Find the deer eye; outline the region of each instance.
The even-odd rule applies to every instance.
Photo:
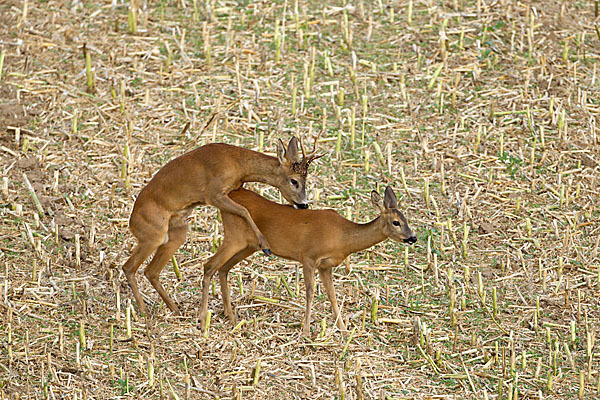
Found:
[[[297,180],[293,179],[290,180],[290,181],[293,186],[298,187],[298,183]]]
[[[400,225],[399,221],[395,221],[397,220],[393,221],[393,225],[396,226],[400,226]]]

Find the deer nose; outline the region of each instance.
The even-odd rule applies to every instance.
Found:
[[[294,207],[298,209],[308,209],[308,204],[306,203],[298,203],[294,202]]]
[[[409,238],[404,240],[404,242],[409,244],[411,245],[417,242],[417,237],[415,236],[413,236]]]

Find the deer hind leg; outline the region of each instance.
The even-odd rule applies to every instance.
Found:
[[[327,267],[325,268],[320,268],[318,269],[320,277],[323,283],[329,300],[331,304],[334,317],[337,325],[340,330],[345,331],[346,329],[345,325],[338,306],[337,301],[332,279],[332,268]]]
[[[160,246],[152,260],[145,269],[144,273],[147,278],[171,311],[179,316],[180,312],[177,306],[168,295],[166,291],[161,284],[159,280],[160,274],[165,266],[172,257],[176,250],[185,242],[188,228],[187,223],[184,219],[178,216],[173,216],[169,222],[168,234],[166,238],[167,241]]]
[[[230,291],[228,285],[228,274],[232,267],[252,254],[258,249],[248,247],[247,248],[239,252],[233,257],[225,263],[222,268],[219,269],[219,275],[221,291],[223,301],[224,305],[224,310],[225,314],[235,326],[236,318],[232,308],[230,296]]]
[[[256,225],[247,209],[229,198],[225,193],[214,200],[211,204],[219,208],[223,214],[223,212],[228,212],[242,217],[250,227],[258,240],[258,244],[265,254],[270,255],[272,254],[269,243]]]
[[[144,261],[159,247],[159,243],[151,242],[140,242],[135,248],[132,254],[122,268],[127,279],[129,285],[133,293],[133,295],[140,311],[145,314],[146,312],[146,307],[143,299],[139,291],[135,275],[137,270]]]
[[[253,252],[245,253],[245,244],[238,245],[234,246],[226,239],[215,254],[205,263],[202,287],[202,293],[200,319],[202,327],[205,327],[206,318],[208,311],[208,300],[210,283],[212,278],[215,273],[223,268],[229,269],[238,262],[252,253]],[[227,304],[226,306],[226,314],[231,320],[233,317],[233,313],[231,312],[227,315]],[[239,256],[244,253],[244,258]],[[230,303],[228,308],[231,308]],[[221,289],[223,293],[223,286]]]
[[[304,281],[306,293],[306,306],[304,322],[303,331],[304,336],[310,336],[311,309],[314,297],[314,277],[315,273],[314,268],[312,265],[303,264],[303,269]]]
[[[146,314],[146,306],[139,291],[135,275],[140,266],[164,241],[167,230],[167,226],[160,223],[161,219],[169,218],[163,215],[158,215],[150,221],[134,208],[130,221],[130,229],[139,242],[122,268],[140,311]]]

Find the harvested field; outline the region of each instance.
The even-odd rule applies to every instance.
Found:
[[[598,122],[600,111],[600,22],[598,1],[426,0],[344,0],[325,5],[315,0],[138,0],[124,1],[2,0],[0,12],[0,398],[5,399],[469,399],[588,399],[600,397],[600,357],[597,342],[600,325],[600,144]],[[184,315],[172,316],[140,269],[137,279],[149,307],[148,318],[138,313],[121,268],[136,243],[126,227],[135,198],[144,185],[165,162],[198,146],[216,140],[274,154],[276,141],[298,135],[308,146],[320,131],[319,147],[326,155],[311,165],[309,183],[311,208],[332,208],[354,221],[367,222],[377,215],[369,200],[371,190],[392,186],[419,241],[412,247],[389,241],[352,256],[334,271],[335,288],[349,331],[340,333],[335,327],[327,298],[318,279],[310,338],[301,336],[305,292],[299,264],[257,253],[231,270],[230,285],[239,323],[234,327],[225,316],[216,278],[209,305],[212,315],[207,333],[198,320],[203,265],[222,239],[223,230],[215,208],[201,207],[193,213],[188,239],[160,277]],[[279,202],[277,189],[258,184],[246,185]]]

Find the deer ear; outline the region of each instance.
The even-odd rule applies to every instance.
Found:
[[[299,158],[299,146],[298,141],[296,137],[292,137],[289,142],[285,156],[287,160],[287,161],[291,163],[300,161]]]
[[[390,186],[388,186],[385,191],[384,200],[384,206],[388,209],[393,209],[397,208],[397,199],[395,194]]]
[[[376,191],[372,191],[371,194],[371,200],[373,205],[382,212],[386,209],[385,208],[383,204],[383,201],[381,197]]]
[[[282,165],[286,163],[286,150],[284,145],[280,138],[277,144],[277,157],[279,161]]]

